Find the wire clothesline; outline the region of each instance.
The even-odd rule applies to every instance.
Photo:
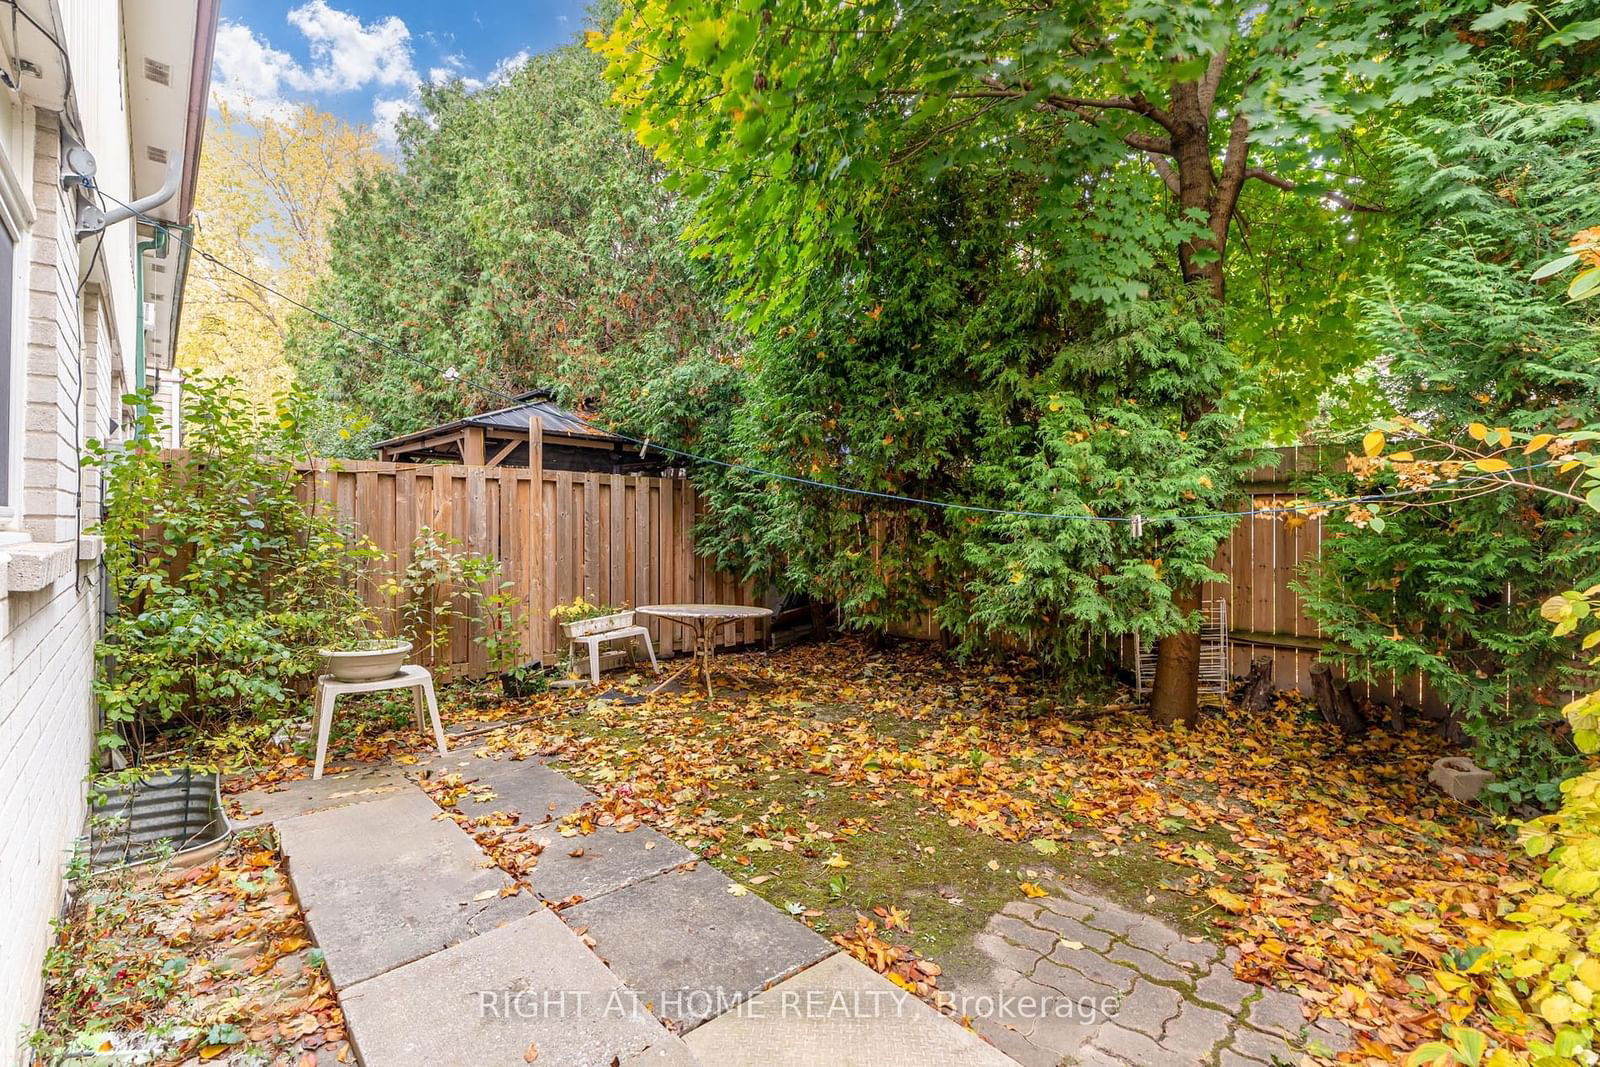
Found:
[[[652,448],[675,457],[789,483],[849,495],[974,514],[1055,521],[1078,521],[1130,525],[1136,537],[1144,526],[1155,523],[1176,524],[1258,516],[1283,516],[1328,511],[1346,507],[1383,503],[1447,489],[1507,480],[1502,477],[1557,465],[1558,459],[1511,468],[1497,475],[1485,473],[1435,482],[1425,487],[1316,501],[1297,501],[1260,508],[1163,515],[1099,515],[1092,513],[1062,513],[975,505],[848,486],[761,468],[747,463],[719,459],[631,435],[611,426],[607,432],[644,450]],[[474,380],[453,367],[443,369],[376,336],[344,322],[228,264],[210,252],[195,245],[186,228],[172,226],[135,209],[136,217],[186,247],[191,253],[254,286],[379,349],[429,371],[445,381],[463,383],[480,392],[497,396],[515,405],[520,398],[496,386]],[[91,185],[101,195],[128,210],[132,206]]]

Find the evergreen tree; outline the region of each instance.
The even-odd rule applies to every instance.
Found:
[[[1508,59],[1506,69],[1468,81],[1385,138],[1380,159],[1392,173],[1399,253],[1365,301],[1362,326],[1379,353],[1372,379],[1405,421],[1389,423],[1391,454],[1477,444],[1491,428],[1523,436],[1574,430],[1600,421],[1600,344],[1592,309],[1563,300],[1563,283],[1531,280],[1538,266],[1557,257],[1570,236],[1599,219],[1600,108],[1584,102],[1593,84],[1569,56],[1530,49],[1533,58]],[[1483,763],[1500,774],[1493,788],[1503,802],[1554,802],[1557,782],[1578,763],[1558,712],[1578,682],[1570,643],[1552,636],[1536,610],[1543,599],[1568,588],[1587,589],[1600,579],[1600,546],[1592,511],[1560,497],[1488,483],[1478,492],[1459,492],[1352,514],[1365,533],[1333,519],[1320,564],[1304,588],[1308,606],[1332,639],[1347,648],[1346,668],[1363,676],[1423,674],[1457,715]],[[1329,482],[1319,492],[1343,492],[1350,483]]]
[[[409,431],[473,411],[505,405],[504,395],[554,385],[569,399],[634,391],[640,383],[691,364],[697,381],[725,377],[729,355],[720,301],[677,241],[685,219],[675,195],[663,187],[659,167],[630,137],[611,107],[596,57],[573,45],[535,57],[503,84],[471,92],[460,83],[424,90],[423,111],[401,124],[399,170],[370,174],[354,183],[332,228],[332,256],[308,303],[419,360],[407,361],[313,316],[298,317],[288,352],[299,373],[328,409],[357,412],[369,423],[366,432],[340,441],[325,429],[321,444],[330,451],[361,454],[372,439]],[[464,381],[448,387],[431,368],[456,368]],[[470,383],[486,383],[498,392],[482,394]]]

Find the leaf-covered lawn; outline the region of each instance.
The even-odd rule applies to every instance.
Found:
[[[1025,678],[955,665],[913,645],[877,654],[860,642],[837,642],[733,661],[761,681],[752,695],[725,688],[710,706],[690,693],[663,694],[647,704],[550,697],[537,724],[490,733],[490,748],[509,755],[549,754],[601,794],[592,817],[603,824],[633,817],[673,835],[770,900],[823,930],[849,930],[858,911],[903,909],[917,951],[949,961],[965,951],[971,934],[1039,868],[1085,878],[1106,894],[1195,930],[1211,929],[1241,949],[1240,977],[1295,990],[1329,1014],[1371,1034],[1364,1051],[1384,1059],[1439,1031],[1440,1022],[1421,981],[1467,940],[1467,929],[1494,916],[1502,884],[1530,875],[1493,822],[1425,787],[1428,766],[1443,750],[1431,736],[1377,733],[1351,746],[1289,699],[1264,717],[1212,710],[1194,730],[1166,733],[1132,709],[1074,722],[1083,709],[1052,705]]]
[[[1324,1014],[1349,1022],[1367,1035],[1357,1054],[1383,1062],[1438,1034],[1443,1021],[1425,982],[1495,920],[1502,891],[1532,879],[1533,870],[1493,820],[1426,787],[1428,765],[1446,749],[1431,735],[1380,732],[1349,745],[1291,695],[1265,716],[1212,708],[1194,730],[1161,731],[1136,708],[1099,709],[1062,701],[1030,678],[982,665],[962,667],[915,643],[880,652],[847,640],[725,660],[754,681],[742,692],[723,682],[709,706],[693,692],[665,692],[644,703],[601,700],[583,688],[507,704],[463,685],[444,695],[446,721],[479,723],[488,748],[501,757],[549,756],[601,796],[586,817],[596,825],[645,821],[693,848],[747,887],[825,933],[850,937],[864,913],[891,939],[945,966],[961,963],[987,918],[1047,870],[1085,881],[1105,896],[1239,946],[1239,977],[1296,991]],[[428,741],[406,723],[408,708],[375,706],[344,723],[343,756],[415,762]],[[285,757],[253,782],[307,774],[304,753]],[[635,675],[612,690],[641,695],[653,680]]]

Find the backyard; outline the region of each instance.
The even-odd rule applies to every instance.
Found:
[[[82,226],[113,215],[142,228],[133,270],[169,308],[151,378],[141,317],[135,383],[48,381],[31,363],[29,396],[79,397],[72,423],[28,409],[24,509],[0,508],[0,682],[28,695],[0,757],[28,770],[4,796],[31,910],[5,931],[38,942],[8,999],[40,1062],[406,1067],[437,1063],[694,1067],[1318,1066],[1593,1067],[1600,1063],[1600,122],[1600,24],[1591,2],[1304,5],[971,4],[968,0],[623,0],[595,5],[582,33],[474,73],[452,52],[422,80],[408,57],[445,39],[309,1],[288,12],[314,66],[303,67],[242,22],[223,22],[223,51],[267,58],[284,90],[332,84],[333,25],[400,55],[371,129],[299,100],[256,109],[232,85],[209,115],[205,161],[166,216],[106,202],[61,128]],[[75,329],[95,321],[97,247],[81,246]]]
[[[514,809],[476,769],[494,762],[547,760],[593,790],[594,798],[560,817],[558,847],[580,853],[593,836],[652,826],[725,873],[740,893],[757,894],[936,1004],[989,983],[994,965],[982,935],[1002,911],[1075,891],[1154,917],[1185,936],[1234,946],[1231,971],[1244,981],[1298,994],[1308,1018],[1349,1025],[1351,1056],[1383,1059],[1438,1035],[1448,1021],[1432,990],[1433,975],[1476,937],[1531,871],[1491,820],[1427,787],[1427,767],[1444,749],[1429,735],[1378,731],[1352,746],[1289,692],[1264,716],[1214,707],[1190,730],[1158,731],[1132,706],[1073,703],[1043,687],[1032,671],[972,673],[911,642],[880,652],[858,639],[840,639],[732,658],[746,684],[711,703],[686,686],[641,699],[648,676],[630,675],[598,695],[578,689],[508,703],[468,684],[446,690],[444,718],[472,758],[443,770],[401,706],[374,702],[336,731],[330,775],[383,763],[405,769],[527,894],[542,852],[527,831],[549,820],[549,812]],[[321,988],[314,980],[288,998],[293,1010],[274,1032],[247,988],[220,1010],[200,986],[156,1009],[194,1027],[187,1046],[207,1058],[296,1045]],[[153,974],[170,973],[175,958],[197,973],[232,955],[256,972],[302,962],[306,940],[272,941],[248,924],[198,951],[179,938],[136,944]],[[308,776],[310,763],[302,746],[228,782],[233,817],[260,816],[250,804]],[[316,1026],[310,1052],[336,1056],[343,1035],[339,1018]],[[1294,1035],[1305,1054],[1331,1058],[1337,1050],[1323,1029]],[[247,879],[275,877],[271,853],[245,846]],[[236,1025],[237,1046],[207,1045],[216,1025]],[[238,874],[226,861],[199,885]]]

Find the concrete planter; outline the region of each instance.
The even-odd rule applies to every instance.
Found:
[[[1486,785],[1493,781],[1495,776],[1492,772],[1480,768],[1468,757],[1445,757],[1436,760],[1429,771],[1429,781],[1450,797],[1459,801],[1468,802],[1476,799]]]
[[[635,611],[627,610],[605,615],[561,624],[563,632],[568,639],[620,629],[634,625]]]
[[[384,680],[396,676],[412,650],[411,642],[398,639],[383,639],[359,643],[357,648],[349,650],[321,649],[325,671],[341,682],[360,682]]]

